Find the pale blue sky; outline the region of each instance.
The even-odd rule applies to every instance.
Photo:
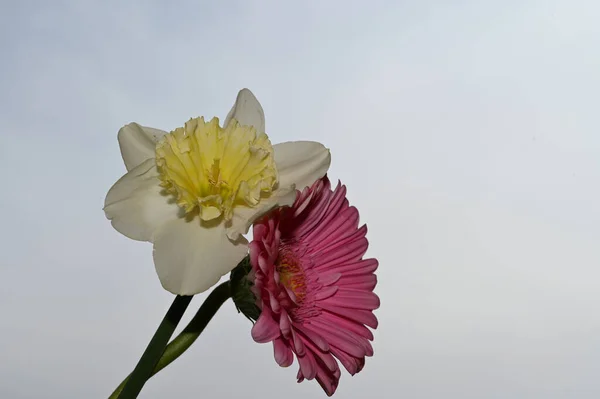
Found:
[[[375,333],[375,355],[357,377],[343,375],[336,397],[425,398],[599,398],[600,326],[598,282],[600,278],[600,139],[597,107],[600,102],[600,7],[594,1],[321,1],[293,2],[268,1],[176,2],[156,1],[25,1],[0,4],[0,170],[4,182],[0,204],[2,256],[0,302],[0,398],[105,398],[136,362],[172,299],[156,278],[149,244],[131,241],[114,231],[101,210],[107,189],[124,173],[116,138],[117,129],[131,121],[169,130],[198,115],[225,117],[240,87],[249,87],[261,101],[267,118],[267,131],[273,142],[304,139],[323,141],[332,151],[331,179],[342,179],[369,230],[370,255],[379,258],[380,327]],[[188,353],[148,383],[140,398],[325,397],[316,382],[295,383],[297,364],[281,370],[273,360],[272,347],[252,342],[249,322],[227,304]]]

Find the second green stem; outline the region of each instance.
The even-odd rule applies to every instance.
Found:
[[[167,345],[162,356],[158,362],[151,375],[153,376],[171,363],[187,350],[195,341],[203,331],[209,322],[225,301],[231,297],[229,280],[215,288],[209,295],[201,306],[196,314],[180,334]],[[108,399],[118,399],[120,394],[129,379],[129,375],[115,390]]]

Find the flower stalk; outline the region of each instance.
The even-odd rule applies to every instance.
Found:
[[[221,284],[211,292],[187,326],[183,329],[181,333],[166,346],[162,355],[148,378],[151,377],[166,367],[184,353],[195,341],[200,335],[213,317],[220,308],[231,296],[229,280]],[[126,397],[121,394],[132,375],[124,379],[111,395],[108,399],[122,399]]]
[[[146,382],[151,376],[161,357],[176,327],[180,321],[193,296],[181,296],[177,295],[174,300],[142,356],[130,376],[125,383],[122,391],[117,398],[122,399],[132,399],[136,398]]]

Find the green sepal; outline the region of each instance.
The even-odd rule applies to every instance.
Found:
[[[257,320],[260,314],[260,310],[256,304],[256,298],[252,290],[253,285],[252,278],[252,265],[251,267],[249,256],[246,256],[231,272],[230,279],[230,283],[232,298],[238,312],[242,314],[254,323]]]

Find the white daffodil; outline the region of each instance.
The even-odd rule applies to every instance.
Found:
[[[296,189],[301,190],[326,174],[330,164],[330,152],[319,142],[298,141],[272,145],[265,132],[265,120],[261,105],[248,89],[242,89],[222,128],[217,117],[207,122],[202,118],[191,119],[184,126],[169,133],[132,123],[120,129],[118,136],[122,157],[128,171],[107,193],[104,210],[116,230],[131,239],[152,242],[155,267],[163,287],[172,293],[180,295],[192,295],[205,291],[236,266],[247,254],[247,241],[243,236],[254,221],[273,208],[294,203]]]

